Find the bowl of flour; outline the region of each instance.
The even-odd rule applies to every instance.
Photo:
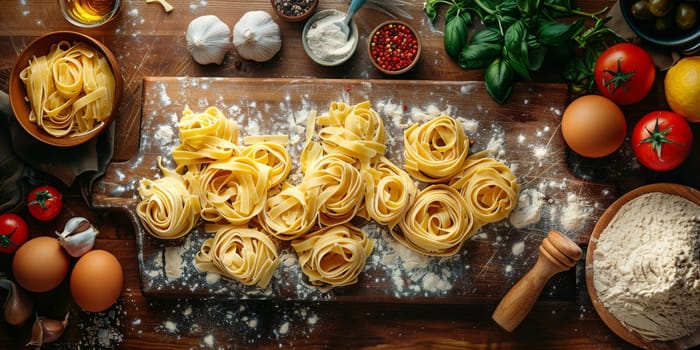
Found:
[[[700,344],[700,191],[682,185],[661,183],[643,186],[624,194],[604,212],[592,232],[586,256],[586,285],[593,305],[601,318],[612,331],[628,342],[642,348],[668,347],[684,349]]]
[[[352,57],[358,46],[359,38],[357,25],[352,20],[349,25],[352,32],[347,37],[335,23],[343,20],[345,13],[337,10],[330,9],[317,12],[306,23],[303,29],[302,36],[302,41],[303,47],[308,56],[315,62],[323,66],[336,66],[342,64]]]

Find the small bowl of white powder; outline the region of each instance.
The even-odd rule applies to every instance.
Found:
[[[641,348],[685,348],[700,344],[700,191],[682,185],[659,183],[640,187],[625,194],[612,204],[601,216],[591,235],[586,258],[586,283],[593,306],[607,326],[623,339]]]
[[[351,32],[348,38],[335,23],[343,20],[345,13],[337,10],[330,9],[318,12],[307,21],[303,29],[302,36],[302,41],[304,49],[308,56],[315,62],[323,66],[336,66],[342,64],[352,57],[356,50],[358,43],[358,29],[355,23],[351,21],[350,26]]]

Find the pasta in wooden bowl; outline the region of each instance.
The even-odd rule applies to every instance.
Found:
[[[22,51],[10,75],[9,94],[14,115],[20,124],[27,132],[40,141],[53,146],[67,147],[79,145],[97,136],[108,127],[117,113],[122,95],[123,80],[116,57],[111,52],[103,43],[89,36],[80,33],[68,31],[58,31],[46,34],[34,40]]]

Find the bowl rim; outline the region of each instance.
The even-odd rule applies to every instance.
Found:
[[[626,193],[616,200],[606,209],[598,220],[590,236],[585,258],[585,278],[586,288],[591,302],[598,315],[608,328],[621,338],[631,344],[644,349],[649,349],[652,344],[665,344],[677,342],[682,344],[686,339],[690,339],[696,335],[692,334],[688,336],[673,340],[664,342],[656,341],[650,342],[645,340],[637,333],[629,330],[614,316],[607,310],[598,297],[594,282],[595,272],[593,267],[594,255],[600,235],[612,220],[623,205],[636,198],[649,193],[658,192],[680,196],[700,206],[700,191],[688,186],[672,183],[654,183],[638,187]],[[700,333],[699,329],[694,333]]]
[[[413,26],[406,22],[396,19],[392,19],[383,22],[374,27],[374,28],[367,37],[367,53],[370,60],[374,67],[384,73],[390,75],[399,75],[411,70],[415,66],[416,66],[420,58],[422,51],[422,42],[418,33]],[[407,66],[399,70],[387,70],[379,66],[373,57],[371,51],[371,45],[372,39],[377,31],[389,24],[400,24],[406,26],[413,33],[416,38],[418,47],[416,55],[413,61]]]
[[[307,11],[300,15],[296,16],[289,16],[284,14],[278,10],[275,4],[276,0],[270,0],[271,5],[276,14],[281,18],[287,21],[292,22],[299,22],[303,21],[308,18],[315,13],[318,6],[319,0],[312,0],[311,7]]]
[[[355,21],[351,21],[350,26],[352,31],[351,38],[354,33],[354,42],[350,53],[346,56],[338,60],[333,61],[325,60],[314,55],[307,43],[306,36],[311,25],[317,21],[323,18],[334,15],[345,15],[345,12],[334,9],[326,9],[316,12],[305,24],[302,33],[302,45],[308,57],[321,66],[331,67],[340,65],[350,59],[355,53],[357,49],[359,41],[359,31]]]
[[[632,31],[644,40],[659,46],[675,47],[688,45],[689,46],[697,45],[700,41],[700,29],[697,28],[693,31],[689,31],[684,35],[678,35],[666,38],[661,38],[651,35],[640,26],[636,22],[632,16],[630,8],[632,1],[628,0],[620,0],[619,7],[625,21]]]
[[[8,93],[13,113],[15,118],[25,131],[34,138],[48,145],[63,147],[70,147],[80,145],[99,135],[108,128],[118,114],[123,92],[123,79],[117,59],[108,47],[100,41],[88,35],[74,31],[52,31],[34,39],[23,48],[10,74],[8,85]],[[31,108],[25,100],[26,96],[26,88],[19,77],[21,70],[28,66],[30,58],[38,54],[33,48],[37,45],[46,42],[50,43],[47,47],[62,40],[86,42],[102,53],[108,61],[115,79],[115,94],[111,112],[104,123],[97,126],[92,130],[79,136],[56,137],[47,133],[37,125],[29,121],[27,117]],[[48,51],[40,54],[46,55]]]

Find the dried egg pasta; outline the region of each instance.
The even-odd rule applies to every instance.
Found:
[[[400,230],[392,230],[392,235],[407,247],[422,254],[437,256],[450,256],[455,254],[461,247],[465,240],[475,233],[478,227],[475,223],[464,199],[454,188],[444,184],[433,184],[419,192],[410,208],[399,223]]]
[[[199,199],[196,195],[190,194],[185,183],[180,175],[163,167],[158,157],[158,165],[164,176],[156,180],[144,179],[139,182],[139,193],[141,200],[136,208],[137,214],[147,231],[155,237],[163,239],[173,239],[182,237],[192,230],[198,221],[200,210],[200,204]]]
[[[115,77],[105,57],[90,45],[83,43],[70,44],[67,40],[52,45],[47,55],[33,57],[19,75],[27,90],[27,98],[31,107],[29,120],[54,137],[78,136],[89,132],[101,123],[112,113],[116,90]]]
[[[309,278],[309,282],[315,285],[345,286],[355,284],[364,267],[367,258],[372,252],[374,245],[374,241],[368,238],[364,232],[356,227],[349,224],[344,224],[325,228],[307,235],[300,239],[292,242],[292,247],[297,253],[303,273]]]
[[[429,183],[439,183],[446,182],[461,169],[469,150],[469,141],[459,121],[449,116],[443,115],[423,124],[414,124],[407,129],[404,134],[404,150],[405,162],[404,167],[409,174],[418,180]]]
[[[231,226],[219,228],[214,237],[206,240],[195,257],[195,265],[200,271],[217,273],[246,285],[256,285],[261,288],[266,288],[271,280],[275,270],[280,263],[277,246],[266,234],[254,229]]]
[[[391,230],[400,221],[412,203],[418,191],[416,185],[407,173],[399,168],[383,155],[374,165],[373,167],[363,172],[363,176],[366,189],[365,202],[365,206],[369,216],[371,218],[380,225],[387,225]]]
[[[466,201],[474,216],[475,220],[481,224],[496,222],[506,218],[517,205],[520,187],[516,177],[505,164],[487,156],[487,152],[479,152],[468,157],[461,172],[451,179],[450,185],[458,191]]]

